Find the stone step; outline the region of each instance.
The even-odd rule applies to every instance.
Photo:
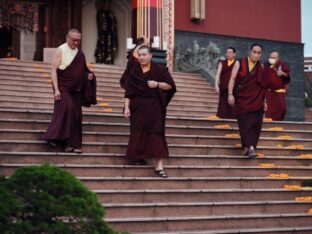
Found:
[[[156,188],[161,190],[166,189],[220,189],[224,188],[233,189],[265,189],[284,188],[285,185],[292,185],[299,186],[303,181],[312,179],[312,177],[296,177],[282,178],[260,177],[172,177],[170,176],[166,179],[161,178],[154,176],[152,172],[149,177],[76,177],[79,179],[90,188],[96,190],[105,189],[120,190],[118,189],[135,190],[142,189],[147,190]],[[312,188],[309,189],[312,195]]]
[[[2,99],[6,98],[10,100],[16,100],[14,99],[24,98],[24,100],[33,101],[45,100],[49,100],[49,101],[53,100],[53,95],[51,92],[47,93],[48,92],[44,92],[38,93],[40,92],[33,93],[35,92],[24,91],[18,92],[10,90],[4,90],[3,93]],[[218,103],[217,99],[213,100],[199,100],[196,98],[192,98],[188,99],[188,100],[182,97],[175,97],[170,104],[170,106],[178,105],[183,107],[184,106],[190,106],[190,105],[194,107],[196,106],[201,108],[202,107],[217,107]],[[98,94],[98,103],[107,102],[110,106],[111,102],[113,102],[124,103],[124,99],[122,96],[118,95],[113,95],[109,96],[108,94],[105,94],[105,96],[99,96]],[[0,91],[1,93],[1,88]]]
[[[240,155],[242,152],[242,148],[234,146],[226,145],[202,145],[180,144],[168,144],[169,150],[171,154],[177,154],[186,155],[190,154],[207,155]],[[20,140],[0,140],[0,151],[35,152],[55,152],[63,150],[61,149],[53,149],[48,146],[45,141],[38,141],[30,140],[32,141]],[[107,152],[119,154],[126,152],[127,148],[127,143],[118,143],[96,142],[83,142],[82,148],[84,152],[89,153],[96,152],[94,153]],[[295,149],[289,148],[279,148],[275,147],[259,146],[257,151],[265,155],[280,156],[280,155],[292,157],[296,155],[307,154],[312,154],[312,148]]]
[[[184,135],[184,136],[173,134],[167,134],[166,137],[168,144],[179,144],[220,145],[233,145],[240,144],[240,137],[215,136],[195,135]],[[129,137],[129,133],[115,132],[100,132],[85,131],[83,134],[83,142],[103,142],[120,143],[124,143],[128,142]],[[41,140],[46,130],[36,130],[14,129],[0,129],[0,139],[11,140]],[[277,147],[288,147],[294,145],[301,145],[305,147],[312,147],[312,139],[298,139],[294,138],[290,139],[284,139],[265,137],[261,137],[258,146]]]
[[[180,107],[169,106],[167,111],[168,115],[185,116],[208,116],[215,115],[217,109],[213,107],[211,108],[202,109],[196,108],[200,110],[183,110],[182,111]],[[47,109],[52,110],[54,105],[53,103],[43,103],[41,102],[39,103],[23,101],[19,102],[20,101],[0,101],[0,108],[11,106],[13,106],[16,108],[42,109],[47,110]],[[113,107],[107,106],[103,107],[99,105],[95,106],[93,106],[89,108],[84,108],[91,112],[97,112],[104,113],[102,112],[115,113],[122,113],[123,109],[122,105],[118,107]]]
[[[27,152],[5,151],[0,151],[1,162],[7,164],[16,164],[17,162],[20,164],[41,164],[45,163],[56,164],[77,164],[81,165],[86,164],[91,165],[127,165],[127,160],[125,156],[125,152],[121,154],[105,153],[84,153],[81,155],[73,153],[55,152]],[[165,160],[165,166],[188,166],[192,165],[211,166],[227,166],[229,167],[234,166],[257,167],[261,164],[273,164],[277,166],[312,167],[312,158],[295,156],[291,157],[281,156],[265,156],[257,157],[252,160],[244,156],[222,155],[179,155],[171,154],[169,158]],[[142,168],[142,166],[138,166],[138,168]]]
[[[230,166],[216,165],[200,166],[166,165],[166,172],[172,177],[237,177],[241,176],[246,177],[266,177],[271,174],[286,174],[297,177],[312,176],[312,168],[309,166],[281,166],[277,165],[271,166]],[[152,165],[141,166],[129,165],[84,164],[55,164],[55,165],[68,171],[76,176],[93,177],[147,177],[152,175],[153,169]],[[41,165],[39,164],[8,164],[4,163],[0,165],[1,171],[3,175],[11,175],[17,168],[34,165]]]
[[[222,125],[227,124],[233,127],[237,127],[237,123],[236,120],[220,119],[209,119],[208,120],[209,116],[201,117],[178,117],[167,114],[166,123],[170,125],[191,126],[197,126],[212,127],[218,125]],[[46,120],[50,120],[52,115],[52,110],[35,110],[21,109],[9,108],[5,109],[0,107],[0,113],[3,119],[25,119]],[[128,123],[129,121],[124,118],[122,114],[106,113],[90,113],[86,107],[83,114],[83,119],[88,122],[120,123]],[[264,121],[263,125],[263,129],[276,128],[281,128],[291,130],[312,130],[312,123],[300,122],[278,121]],[[281,133],[281,136],[286,135]]]
[[[43,92],[48,93],[52,93],[52,85],[47,82],[47,84],[46,85],[41,87],[42,86],[36,85],[38,86],[20,85],[15,85],[3,84],[1,81],[1,96],[6,94],[2,90],[14,90],[18,92],[27,90],[33,92],[39,92],[39,93]],[[206,92],[189,91],[187,92],[177,92],[174,98],[179,97],[187,98],[191,97],[196,98],[194,97],[199,97],[203,99],[208,99],[217,100],[218,98],[216,94],[210,94]],[[116,89],[117,88],[103,87],[99,87],[101,88],[97,88],[97,95],[100,96],[105,97],[105,94],[106,95],[110,96],[112,91],[113,92],[120,97],[124,97],[124,90],[120,88]]]
[[[302,234],[311,234],[312,228],[312,226],[305,226],[301,227],[290,227],[262,228],[256,228],[230,229],[221,229],[200,230],[180,231],[176,232],[176,231],[171,232],[165,231],[167,232],[131,232],[134,234],[235,234],[239,233],[252,234],[258,233],[265,234],[295,234],[293,233]]]
[[[14,102],[16,102],[17,105],[22,104],[26,104],[26,103],[32,106],[36,105],[39,109],[42,106],[52,107],[54,105],[54,101],[53,97],[39,98],[35,97],[35,98],[24,97],[20,96],[7,96],[0,96],[0,104],[3,103],[3,104],[7,103],[10,104]],[[168,106],[168,110],[187,110],[192,111],[195,113],[202,111],[207,111],[211,112],[217,110],[217,105],[198,105],[197,103],[187,104],[180,102],[178,105],[175,101]],[[99,99],[97,106],[98,107],[103,108],[102,104],[105,104],[104,108],[105,107],[110,107],[114,109],[116,108],[120,109],[124,107],[124,105],[123,101],[113,101],[109,100],[101,101]]]
[[[11,87],[0,87],[0,94],[3,96],[11,95],[18,96],[23,96],[38,97],[40,101],[40,97],[49,97],[53,99],[53,94],[51,88],[47,91],[42,91],[30,88],[27,88],[27,90],[23,89],[16,91],[15,87],[9,86]],[[174,97],[172,101],[173,104],[176,101],[181,101],[186,104],[188,103],[195,104],[203,103],[206,105],[217,105],[218,103],[218,98],[214,95],[207,99],[207,97],[203,97],[197,96],[194,97],[190,96],[183,96],[184,94],[178,92]],[[110,91],[108,92],[97,92],[97,97],[101,98],[104,101],[108,100],[119,101],[123,102],[124,98],[123,94],[121,93],[115,93]]]
[[[179,216],[171,217],[145,218],[110,218],[105,220],[117,230],[128,230],[132,232],[138,232],[142,230],[149,231],[173,231],[201,230],[222,229],[230,229],[248,228],[279,227],[295,227],[306,226],[311,225],[312,219],[312,214],[301,213],[281,214],[260,214],[244,215],[246,214],[239,215],[217,216],[194,216],[184,217]]]
[[[40,74],[32,73],[24,73],[24,75],[15,75],[9,77],[2,69],[0,72],[0,80],[9,84],[16,84],[17,82],[21,83],[25,85],[30,85],[34,82],[44,84],[51,79],[51,75],[47,73],[38,73]],[[214,93],[214,90],[212,86],[204,80],[200,80],[196,81],[192,80],[186,82],[176,77],[175,82],[177,87],[181,88],[182,90],[186,88],[195,88],[203,91],[207,91],[210,93]],[[96,74],[97,80],[97,86],[100,87],[111,86],[120,88],[120,82],[119,84],[120,76],[118,75],[111,75],[104,73],[100,74]]]
[[[215,136],[224,136],[227,134],[239,134],[237,127],[217,125],[221,127],[200,126],[196,126],[174,125],[167,124],[166,129],[166,134],[196,135]],[[40,130],[46,130],[50,121],[51,120],[45,119],[47,120],[29,119],[25,120],[21,119],[0,119],[0,129],[17,129]],[[114,132],[129,132],[129,123],[115,123],[93,122],[89,122],[83,121],[83,127],[84,131]],[[296,139],[311,139],[312,131],[306,130],[272,130],[264,128],[261,133],[261,137],[269,137],[276,138],[282,135],[289,135]]]
[[[170,203],[137,203],[121,204],[117,203],[107,204],[103,204],[105,207],[105,217],[108,218],[119,217],[121,218],[132,217],[134,213],[136,217],[160,217],[164,216],[173,217],[178,214],[181,216],[208,216],[250,214],[268,214],[277,213],[281,214],[294,213],[304,213],[312,207],[312,201],[296,201],[286,200],[284,201],[250,201],[228,202],[210,202]]]
[[[176,190],[172,189],[166,190],[167,189],[161,190],[156,188],[151,190],[93,190],[97,195],[99,199],[103,204],[118,203],[150,203],[154,202],[160,203],[167,202],[207,202],[236,201],[250,201],[261,200],[265,201],[286,200],[295,200],[296,197],[307,197],[311,196],[311,191],[307,190],[298,190],[274,188],[275,189],[216,189],[196,189]]]

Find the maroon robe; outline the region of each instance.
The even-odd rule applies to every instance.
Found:
[[[77,54],[70,65],[64,70],[57,69],[58,88],[59,88],[61,99],[54,102],[54,111],[52,117],[52,119],[44,136],[44,140],[61,142],[76,148],[81,148],[82,142],[82,110],[81,106],[89,106],[92,104],[96,104],[96,81],[95,76],[92,81],[88,81],[88,74],[91,73],[87,67],[84,54],[79,50]]]
[[[130,120],[130,136],[127,151],[127,155],[128,159],[132,160],[152,158],[165,158],[169,156],[168,148],[165,136],[165,127],[166,109],[176,90],[175,84],[167,68],[162,65],[151,62],[151,67],[149,72],[143,73],[140,64],[131,56],[127,68],[120,81],[121,87],[125,89],[125,97],[130,99],[130,111],[131,115]],[[171,85],[172,89],[168,91],[165,91],[158,88],[149,88],[147,81],[150,80],[154,80],[158,82],[165,82]]]
[[[220,61],[221,65],[222,63],[222,68],[220,76],[220,83],[219,87],[220,91],[219,98],[219,102],[218,106],[217,115],[218,117],[227,119],[231,119],[235,118],[235,115],[233,109],[228,103],[228,85],[235,62],[235,60],[229,67],[228,64],[228,60]]]
[[[266,99],[268,108],[265,114],[267,118],[271,118],[272,120],[279,121],[283,120],[285,116],[286,112],[286,92],[276,92],[276,90],[283,89],[286,91],[288,85],[290,81],[290,72],[288,68],[283,62],[279,61],[272,67],[269,63],[266,63],[264,67],[265,69],[265,74],[267,78],[268,82],[268,86],[267,87],[268,89],[266,93]],[[277,70],[280,70],[279,69],[286,73],[288,77],[281,77],[277,76]]]
[[[264,104],[265,94],[266,81],[264,76],[263,67],[261,63],[257,62],[254,67],[250,72],[249,70],[247,57],[240,60],[240,68],[236,80],[236,85],[241,84],[242,86],[237,93],[236,98],[235,104],[235,108],[237,113],[238,124],[241,138],[241,142],[243,147],[247,147],[252,146],[256,149],[261,131],[263,119],[263,108]],[[247,77],[246,81],[245,79],[246,75]]]

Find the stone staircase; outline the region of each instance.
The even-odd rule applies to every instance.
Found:
[[[129,122],[122,117],[123,91],[119,87],[119,79],[124,69],[111,66],[89,65],[96,74],[98,81],[98,106],[83,109],[83,154],[62,153],[62,149],[51,150],[41,138],[50,120],[53,106],[53,99],[50,81],[49,64],[0,60],[0,174],[10,175],[17,167],[45,163],[54,164],[72,173],[93,190],[106,208],[106,220],[117,230],[127,230],[133,233],[283,233],[312,233],[312,189],[300,186],[303,181],[312,179],[312,122],[277,122],[265,121],[259,145],[259,156],[253,160],[239,155],[241,151],[237,125],[235,121],[214,118],[218,99],[210,85],[196,74],[173,73],[178,91],[169,107],[167,121],[167,138],[171,157],[166,163],[166,170],[170,177],[166,179],[154,177],[152,166],[134,166],[126,165],[125,154],[129,132]]]

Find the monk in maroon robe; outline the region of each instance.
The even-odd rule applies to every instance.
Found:
[[[233,109],[228,103],[228,85],[234,65],[235,61],[235,48],[231,47],[228,47],[226,51],[226,60],[220,61],[218,65],[217,71],[215,79],[215,90],[218,95],[219,93],[219,101],[217,113],[217,116],[221,118],[227,119],[231,119],[235,118],[235,115]]]
[[[262,46],[258,44],[253,44],[250,49],[249,56],[241,59],[235,63],[229,84],[228,100],[230,105],[235,106],[235,110],[237,114],[238,125],[240,133],[242,147],[244,147],[243,155],[247,155],[250,157],[256,157],[257,154],[255,150],[257,146],[261,131],[263,119],[263,114],[266,109],[265,99],[266,83],[263,66],[259,61],[262,54]]]
[[[288,84],[290,83],[290,72],[288,68],[279,58],[279,53],[275,51],[270,54],[269,61],[264,64],[265,75],[267,78],[268,83],[266,95],[267,106],[267,110],[265,114],[266,117],[276,121],[280,121],[284,119],[286,112],[286,96],[288,88]]]
[[[155,175],[165,178],[168,176],[163,169],[163,159],[169,157],[168,147],[165,137],[165,129],[166,109],[176,90],[175,84],[168,70],[165,66],[151,62],[152,55],[149,46],[143,45],[132,51],[127,68],[120,81],[122,89],[125,89],[125,99],[124,116],[130,119],[130,136],[127,151],[127,158],[130,160],[138,160],[156,158]],[[137,54],[137,59],[135,58]]]
[[[94,74],[87,68],[85,57],[82,51],[77,48],[80,41],[81,35],[79,31],[75,29],[72,29],[68,31],[66,43],[57,48],[54,55],[52,63],[52,81],[54,93],[54,110],[51,121],[45,134],[43,139],[47,140],[50,146],[55,147],[57,143],[65,144],[65,152],[71,152],[82,153],[81,149],[82,141],[82,105],[89,106],[92,104],[96,104],[96,82]]]

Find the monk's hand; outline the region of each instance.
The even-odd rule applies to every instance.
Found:
[[[235,99],[233,95],[231,94],[232,95],[228,95],[228,102],[230,106],[234,106],[235,102]]]
[[[89,73],[88,76],[88,80],[93,80],[94,76],[92,73]]]
[[[266,112],[268,108],[266,100],[264,103],[264,107],[263,108],[264,112]]]
[[[131,117],[130,109],[129,108],[125,108],[124,111],[124,117],[128,119]]]
[[[148,80],[148,86],[151,88],[155,88],[159,87],[159,82],[150,80],[149,82]]]
[[[218,85],[215,85],[215,91],[218,95],[220,93],[220,89]]]
[[[60,92],[59,90],[56,90],[54,94],[54,98],[56,101],[61,99]]]

